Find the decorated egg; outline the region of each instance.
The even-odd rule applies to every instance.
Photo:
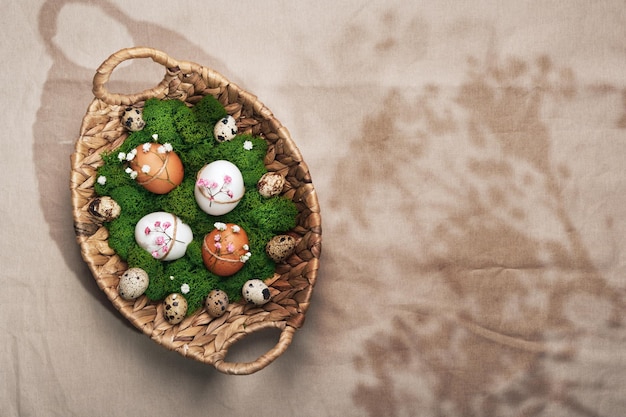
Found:
[[[143,129],[145,125],[145,121],[143,120],[142,109],[131,107],[126,107],[121,120],[123,125],[127,130],[132,131],[138,131]]]
[[[126,159],[130,161],[126,172],[132,177],[141,185],[148,190],[156,194],[166,194],[176,187],[182,182],[184,174],[184,168],[181,159],[173,150],[170,143],[161,144],[154,142],[148,142],[137,147],[126,155]]]
[[[285,182],[285,177],[279,173],[275,172],[267,172],[261,177],[257,183],[257,189],[261,195],[267,198],[275,196],[281,193]]]
[[[92,199],[88,206],[88,212],[97,219],[103,221],[107,222],[111,221],[116,218],[121,214],[121,208],[117,202],[110,197],[106,196],[100,196]]]
[[[229,299],[227,294],[223,291],[219,289],[213,289],[208,295],[205,301],[205,307],[209,315],[213,318],[221,317],[225,313],[227,308],[229,304]]]
[[[232,115],[228,115],[217,122],[214,127],[214,138],[219,142],[230,141],[237,135],[238,129],[236,125],[236,121]]]
[[[219,276],[231,276],[240,270],[251,256],[248,237],[246,232],[238,225],[231,223],[223,223],[217,222],[214,229],[204,237],[202,248],[202,256],[204,264],[209,271]]]
[[[182,257],[185,253],[188,245],[193,239],[193,234],[191,228],[175,215],[165,212],[153,212],[141,218],[135,226],[135,239],[138,245],[150,253],[154,258],[166,261],[174,260]]]
[[[146,271],[140,268],[133,267],[135,268],[130,268],[123,273],[118,284],[118,292],[121,297],[126,300],[133,300],[141,296],[146,290],[149,284],[149,277]]]
[[[266,245],[265,249],[267,254],[273,261],[277,262],[281,262],[288,258],[295,250],[296,243],[296,239],[289,235],[279,235],[273,237]]]
[[[230,162],[225,160],[218,160],[205,165],[198,173],[194,193],[196,201],[200,208],[205,212],[216,217],[227,213],[234,209],[244,195],[245,189],[242,175],[237,166]]]
[[[252,303],[256,305],[261,305],[265,304],[270,300],[271,296],[268,286],[260,279],[253,279],[246,282],[242,288],[242,295],[245,300]]]
[[[187,312],[188,306],[187,301],[182,294],[178,293],[172,293],[166,297],[163,303],[164,307],[164,316],[167,321],[171,324],[176,324],[181,322],[184,318]]]

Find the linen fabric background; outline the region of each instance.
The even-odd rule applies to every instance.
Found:
[[[1,3],[3,113],[1,162],[0,307],[0,403],[2,416],[250,416],[621,416],[626,409],[625,298],[626,279],[626,3],[622,1],[326,1],[146,1],[29,0]],[[123,319],[96,286],[74,240],[69,191],[70,157],[91,95],[91,82],[96,69],[112,52],[135,45],[158,47],[173,57],[211,67],[262,100],[290,132],[309,167],[322,209],[323,247],[319,275],[306,321],[286,353],[264,370],[249,376],[229,376],[158,346]],[[110,89],[131,93],[158,84],[164,69],[144,60],[117,68]],[[268,332],[238,342],[230,360],[252,360],[275,344],[277,333]]]

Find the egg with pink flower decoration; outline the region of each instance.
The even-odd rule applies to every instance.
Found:
[[[244,196],[245,190],[242,174],[236,165],[227,160],[217,160],[206,165],[198,172],[194,192],[195,198],[198,205],[203,211],[210,215],[217,216],[225,214],[233,210]]]
[[[187,247],[193,239],[192,229],[177,216],[173,214],[165,212],[153,212],[141,218],[135,226],[135,239],[138,245],[148,252],[156,259],[167,261],[178,259],[185,255]]]

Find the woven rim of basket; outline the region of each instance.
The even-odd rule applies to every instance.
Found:
[[[321,249],[321,216],[316,193],[306,164],[287,130],[255,96],[243,90],[215,71],[192,62],[175,60],[163,52],[146,46],[122,49],[110,56],[97,70],[93,83],[94,98],[85,114],[71,159],[71,174],[70,185],[76,238],[83,258],[90,268],[99,287],[105,293],[116,309],[136,327],[162,346],[198,361],[212,365],[221,372],[229,374],[250,374],[264,368],[282,354],[291,343],[295,330],[302,326],[316,280]],[[133,301],[122,300],[117,291],[118,278],[128,267],[108,245],[108,230],[88,212],[89,201],[95,197],[94,185],[97,168],[102,165],[101,153],[119,147],[128,134],[119,120],[126,106],[142,106],[147,98],[178,99],[192,105],[208,94],[215,96],[236,120],[240,132],[262,136],[269,143],[265,163],[268,170],[279,172],[285,176],[286,182],[283,193],[294,201],[298,209],[297,225],[293,232],[301,237],[294,255],[285,263],[277,264],[275,275],[266,281],[272,294],[272,300],[263,306],[232,302],[224,316],[212,320],[203,308],[178,324],[172,326],[162,316],[162,303],[150,303],[144,295]],[[158,86],[135,94],[120,94],[107,92],[106,85],[113,70],[124,60],[148,58],[165,67],[165,76]],[[281,330],[278,344],[252,362],[228,362],[225,358],[231,346],[249,334],[267,328],[277,328]]]

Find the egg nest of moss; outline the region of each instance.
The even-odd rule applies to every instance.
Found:
[[[275,263],[265,254],[265,245],[273,236],[292,230],[296,224],[297,209],[293,201],[280,195],[269,198],[260,195],[255,184],[267,171],[264,161],[268,145],[263,138],[247,134],[238,134],[230,141],[220,143],[215,140],[213,130],[215,123],[227,115],[225,108],[213,96],[207,95],[192,108],[179,100],[150,99],[145,102],[143,112],[145,126],[141,131],[131,132],[118,149],[102,154],[103,164],[98,170],[94,191],[101,196],[110,196],[121,206],[121,215],[106,224],[109,234],[108,244],[128,266],[141,268],[149,274],[149,285],[145,295],[152,301],[160,301],[171,293],[180,292],[183,285],[190,290],[183,295],[188,301],[188,316],[201,308],[208,293],[215,288],[226,292],[231,302],[241,299],[241,288],[248,279],[266,279],[274,275]],[[182,183],[167,194],[159,195],[147,191],[126,172],[127,164],[123,156],[138,146],[149,142],[171,145],[183,162],[184,176]],[[216,160],[228,160],[237,166],[242,174],[246,192],[239,203],[231,212],[218,216],[209,215],[198,207],[194,195],[197,172],[207,164]],[[161,210],[175,215],[192,228],[194,238],[183,257],[172,261],[159,261],[137,244],[134,235],[135,225],[144,215]],[[214,229],[216,222],[237,224],[247,232],[251,256],[240,271],[230,277],[220,277],[206,270],[202,258],[202,242],[205,235]]]

